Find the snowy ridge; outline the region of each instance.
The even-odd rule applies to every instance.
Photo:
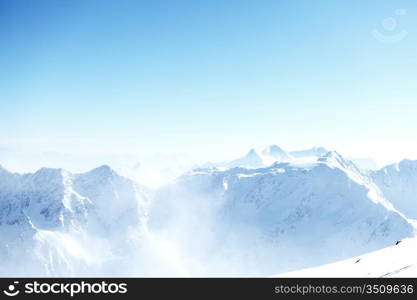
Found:
[[[417,238],[413,237],[402,240],[398,240],[394,245],[372,252],[345,260],[316,267],[277,275],[279,277],[417,277],[417,260],[415,253],[417,250]],[[417,222],[411,219],[417,219],[417,187],[417,161],[405,160],[385,167],[379,170],[370,172],[371,183],[378,189],[385,199],[389,209],[397,211],[404,217],[410,218],[409,223],[414,224],[414,228],[417,228]],[[415,230],[412,236],[416,235]]]

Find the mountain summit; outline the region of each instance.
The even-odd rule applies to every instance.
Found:
[[[285,151],[276,145],[270,145],[263,150],[262,153],[265,157],[270,157],[276,161],[282,162],[283,161],[289,161],[292,157]]]
[[[228,168],[241,167],[248,167],[250,168],[262,166],[264,163],[262,159],[261,155],[258,154],[255,149],[251,149],[246,155],[241,158],[234,160],[230,162],[226,165]]]

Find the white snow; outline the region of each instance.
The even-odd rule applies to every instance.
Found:
[[[417,277],[417,238],[408,238],[403,240],[397,245],[393,245],[389,247],[369,253],[357,256],[341,261],[317,267],[276,275],[276,277]]]
[[[207,164],[208,168],[201,168],[186,172],[175,181],[163,186],[152,191],[130,179],[119,175],[107,165],[77,175],[62,169],[43,168],[33,173],[23,174],[11,173],[0,166],[0,276],[205,276],[264,276],[279,273],[288,276],[416,276],[416,255],[417,238],[413,238],[417,222],[417,161],[406,160],[376,171],[366,171],[336,152],[317,147],[307,150],[288,152],[273,144],[260,151],[253,149],[242,157],[225,163]]]

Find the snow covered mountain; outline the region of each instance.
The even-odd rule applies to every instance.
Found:
[[[150,191],[139,184],[118,174],[108,166],[103,166],[85,173],[73,174],[62,169],[43,168],[34,173],[18,175],[0,167],[0,276],[252,276],[262,276],[299,270],[348,259],[346,265],[352,265],[352,258],[361,257],[366,271],[365,253],[392,246],[399,240],[407,240],[391,249],[404,249],[404,255],[413,249],[407,239],[415,235],[416,221],[417,167],[417,161],[403,161],[376,171],[364,171],[337,153],[320,148],[288,153],[277,146],[270,146],[262,151],[251,150],[248,154],[221,167],[200,168],[183,174],[175,183]],[[396,265],[371,274],[383,275],[406,267],[401,260]],[[370,266],[376,260],[369,253]],[[351,272],[356,272],[358,264],[354,264]]]
[[[364,170],[370,170],[372,171],[380,169],[380,168],[375,160],[369,157],[351,157],[353,158],[348,158],[352,161],[359,167]]]
[[[209,223],[212,227],[213,240],[224,247],[234,249],[236,244],[241,245],[234,255],[245,257],[245,262],[253,265],[251,270],[267,273],[279,270],[289,270],[331,262],[378,249],[394,244],[397,240],[413,235],[414,226],[387,201],[369,177],[361,172],[352,162],[345,159],[335,152],[327,152],[324,156],[294,159],[289,162],[276,163],[265,168],[198,169],[182,177],[176,186],[166,190],[157,199],[155,205],[156,214],[162,214],[168,227],[178,223],[178,218],[171,215],[181,211],[183,224],[190,224],[183,219],[189,215],[203,223]],[[216,220],[211,223],[207,220],[213,215]],[[187,214],[187,205],[192,208]]]
[[[240,158],[224,163],[211,164],[207,164],[203,167],[215,167],[226,168],[228,169],[237,167],[248,168],[257,168],[269,166],[276,162],[288,162],[296,159],[315,159],[326,154],[329,151],[322,147],[314,147],[310,149],[305,150],[295,151],[288,152],[276,145],[271,145],[259,151],[252,149],[244,156]]]
[[[208,167],[233,168],[237,167],[250,168],[256,168],[268,166],[276,162],[283,162],[291,160],[293,158],[288,153],[276,145],[271,145],[260,151],[252,149],[244,156],[229,162],[217,163],[209,163],[204,165],[203,167]]]
[[[243,167],[250,168],[254,168],[262,166],[264,166],[264,162],[262,157],[260,154],[259,155],[255,149],[251,149],[246,155],[242,157],[232,161],[226,164],[225,165],[226,168]]]
[[[271,163],[278,162],[284,162],[288,161],[292,159],[291,155],[276,145],[271,145],[267,147],[262,151],[263,158],[267,161],[267,165],[270,165]],[[268,162],[269,159],[269,164]]]
[[[326,154],[329,150],[326,149],[322,147],[313,147],[313,148],[305,150],[295,151],[291,151],[290,154],[291,155],[294,157],[298,158],[307,157],[318,157]]]
[[[108,258],[116,247],[122,247],[120,237],[125,238],[131,228],[140,227],[140,223],[146,215],[147,192],[135,183],[118,175],[106,165],[83,174],[73,174],[61,169],[50,169],[44,168],[32,174],[19,175],[0,168],[0,234],[2,238],[0,244],[0,258],[6,265],[15,266],[8,269],[2,262],[3,276],[20,275],[49,275],[68,275],[85,271],[97,259],[102,259],[100,252]]]
[[[401,162],[387,166],[378,171],[375,171],[371,173],[372,178],[381,190],[386,198],[400,211],[410,218],[417,219],[417,161],[403,160]]]
[[[398,240],[396,244],[376,251],[357,256],[341,261],[320,266],[277,275],[279,277],[417,277],[417,258],[415,254],[417,251],[417,237]],[[385,167],[379,170],[370,172],[371,177],[383,194],[385,198],[391,202],[395,208],[402,212],[407,218],[417,219],[417,161],[404,160],[402,161]],[[414,219],[409,221],[416,224]]]

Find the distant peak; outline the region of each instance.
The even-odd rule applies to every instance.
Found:
[[[50,175],[48,176],[55,175],[63,175],[61,174],[65,171],[63,169],[59,168],[50,168],[44,167],[36,171],[33,175],[37,176],[41,176]]]
[[[356,170],[356,167],[353,162],[349,161],[351,160],[346,159],[340,154],[336,151],[328,151],[327,153],[318,158],[318,161],[324,162],[331,166],[342,168],[350,168],[354,167]]]
[[[251,149],[246,155],[240,158],[227,163],[227,167],[229,168],[240,167],[258,167],[263,165],[262,159],[255,149]]]
[[[112,169],[109,165],[105,164],[104,165],[97,167],[96,170],[111,171],[112,171]]]
[[[337,151],[331,150],[333,151],[328,151],[322,156],[325,157],[341,157],[341,156]]]
[[[278,146],[276,145],[270,145],[265,148],[262,153],[266,158],[267,159],[273,159],[276,161],[287,161],[291,159],[291,155]]]
[[[341,161],[345,161],[346,159],[340,154],[336,151],[332,150],[330,151],[328,151],[319,158],[319,160],[328,160],[333,158]]]
[[[268,153],[286,153],[286,151],[285,151],[280,147],[276,145],[270,145],[266,147],[263,152]]]
[[[259,157],[259,155],[255,149],[253,147],[246,155],[246,157]]]
[[[417,160],[413,160],[405,159],[399,162],[386,166],[385,169],[393,169],[397,171],[398,172],[402,171],[407,170],[417,169]]]
[[[279,146],[275,145],[269,145],[271,146],[267,146],[265,150],[265,151],[274,152],[284,152]]]
[[[109,166],[105,164],[105,165],[100,166],[86,173],[98,175],[101,176],[110,176],[117,175],[117,173]]]
[[[416,167],[417,165],[417,160],[403,159],[405,160],[400,161],[399,163],[400,167]]]
[[[5,173],[12,173],[6,169],[1,165],[0,166],[0,172]]]

